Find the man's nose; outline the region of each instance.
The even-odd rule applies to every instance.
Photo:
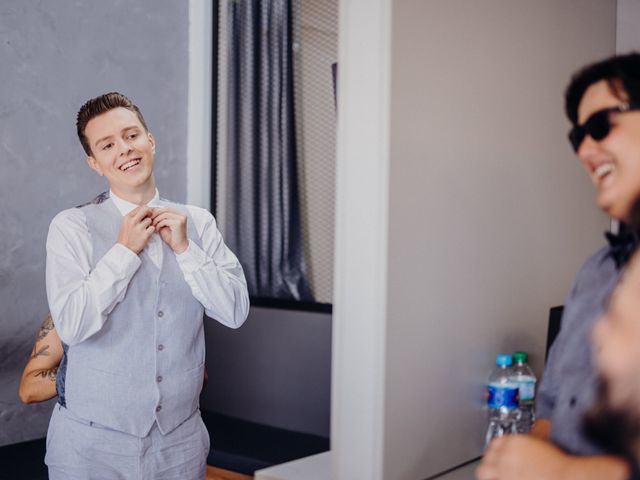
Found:
[[[577,154],[582,163],[588,164],[590,159],[600,151],[600,146],[598,141],[594,140],[591,136],[587,134],[584,138],[578,149]]]
[[[129,144],[124,140],[126,139],[119,139],[117,142],[119,155],[124,155],[128,154],[131,150],[131,148]]]

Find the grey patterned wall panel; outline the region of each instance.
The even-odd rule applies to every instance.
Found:
[[[47,309],[44,279],[45,241],[49,222],[58,211],[85,201],[105,188],[103,182],[88,169],[75,134],[75,113],[85,100],[106,91],[118,90],[128,95],[139,105],[157,141],[156,176],[161,195],[180,201],[186,198],[186,142],[188,47],[188,2],[168,0],[37,1],[2,0],[0,7],[0,187],[0,307],[0,446],[43,436],[45,432],[51,405],[21,406],[17,396],[19,376],[30,352],[36,331]]]

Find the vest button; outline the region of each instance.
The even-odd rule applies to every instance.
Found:
[[[164,349],[164,345],[160,344],[159,346],[158,344],[158,350],[161,351]]]
[[[162,376],[157,376],[156,380],[157,380],[158,383],[162,382],[163,378]]]
[[[160,412],[162,408],[161,404],[160,406],[159,404],[156,408],[156,412]]]
[[[157,315],[158,315],[158,317],[162,318],[164,315],[163,311],[159,311]]]

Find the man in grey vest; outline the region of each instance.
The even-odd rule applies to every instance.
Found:
[[[78,111],[77,131],[91,169],[108,180],[110,189],[87,204],[63,211],[52,220],[47,240],[46,280],[48,301],[59,337],[67,347],[64,403],[55,405],[47,437],[47,463],[51,479],[204,479],[210,439],[199,414],[199,394],[202,385],[205,355],[203,314],[236,329],[246,320],[249,304],[245,277],[237,258],[225,245],[213,217],[206,210],[160,199],[153,174],[155,142],[138,108],[122,94],[110,93],[91,99]]]

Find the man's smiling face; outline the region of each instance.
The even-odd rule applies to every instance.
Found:
[[[84,132],[92,152],[87,160],[91,168],[107,178],[110,187],[116,195],[126,198],[130,194],[140,193],[155,188],[153,173],[155,142],[152,135],[148,133],[134,112],[125,108],[120,107],[108,111],[92,119],[88,122]]]
[[[610,113],[609,118],[611,128],[607,136],[599,140],[595,140],[588,135],[583,140],[577,151],[578,157],[597,190],[597,205],[610,216],[619,220],[626,221],[634,201],[640,194],[640,111],[618,113]],[[578,123],[583,124],[595,113],[606,108],[616,107],[624,104],[625,100],[616,97],[612,92],[607,81],[602,80],[593,84],[585,91],[578,108]]]

